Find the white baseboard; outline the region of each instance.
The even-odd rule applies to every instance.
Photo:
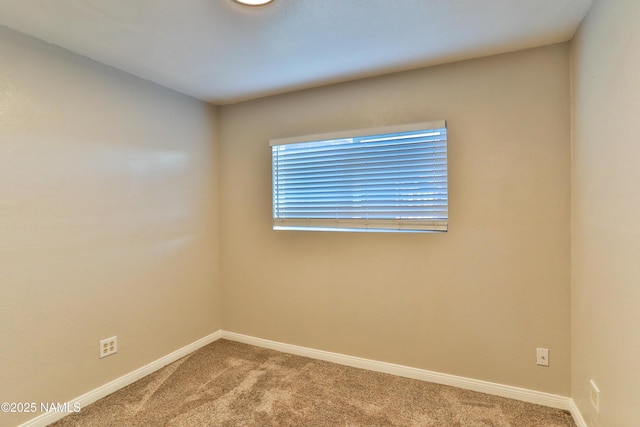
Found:
[[[570,406],[569,410],[577,426],[578,427],[588,427],[588,426],[573,399],[571,399]]]
[[[578,427],[588,427],[584,420],[573,399],[558,395],[484,381],[379,361],[335,353],[272,341],[226,331],[219,330],[163,357],[68,402],[70,409],[77,403],[82,408],[116,391],[125,387],[175,361],[221,338],[283,352],[368,370],[480,392],[570,411]],[[45,413],[22,424],[17,427],[44,427],[64,417],[68,413],[51,412]]]
[[[171,353],[151,363],[114,380],[70,401],[68,407],[73,408],[75,404],[79,404],[81,408],[85,407],[94,402],[118,390],[123,388],[144,377],[185,356],[221,338],[222,334],[221,329]],[[47,412],[20,425],[19,427],[44,427],[70,414],[65,412]]]
[[[230,332],[223,330],[221,338],[279,351],[363,369],[385,373],[408,378],[426,381],[499,396],[565,410],[571,410],[572,399],[563,396],[521,388],[447,374],[394,364],[340,354],[272,341]]]

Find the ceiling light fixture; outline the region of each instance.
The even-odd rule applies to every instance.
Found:
[[[244,5],[255,6],[260,6],[265,5],[272,2],[274,0],[235,0],[236,2]]]

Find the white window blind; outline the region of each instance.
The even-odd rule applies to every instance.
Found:
[[[354,231],[447,231],[448,225],[447,141],[446,121],[440,121],[393,127],[350,131],[296,138],[272,140],[273,196],[274,230]]]

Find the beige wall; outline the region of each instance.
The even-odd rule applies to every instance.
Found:
[[[221,107],[221,220],[222,221],[223,329],[273,340],[569,396],[570,392],[570,151],[569,64],[567,44],[363,80]],[[275,232],[271,228],[271,179],[269,139],[331,131],[439,119],[449,120],[450,230],[447,234],[391,234]],[[550,348],[550,368],[535,366],[535,347]]]
[[[640,130],[640,14],[640,3],[636,0],[597,0],[572,43],[573,87],[573,244],[572,275],[573,397],[590,427],[623,427],[640,426]],[[596,414],[589,401],[589,379],[597,383],[601,391],[600,415]]]
[[[221,328],[219,284],[217,220],[217,131],[216,108],[0,27],[0,292],[0,402],[61,402],[74,398]],[[119,353],[99,361],[98,340],[118,335]],[[15,425],[35,415],[0,415],[0,425]]]

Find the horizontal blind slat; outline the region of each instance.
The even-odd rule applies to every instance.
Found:
[[[312,152],[273,153],[282,163],[308,162],[315,162],[330,161],[334,159],[345,159],[367,157],[379,157],[387,155],[399,155],[422,152],[429,154],[434,154],[446,152],[446,144],[430,145],[421,145],[411,146],[395,149],[391,147],[385,149],[367,150],[363,146],[357,149],[341,150],[327,150],[316,155]]]

